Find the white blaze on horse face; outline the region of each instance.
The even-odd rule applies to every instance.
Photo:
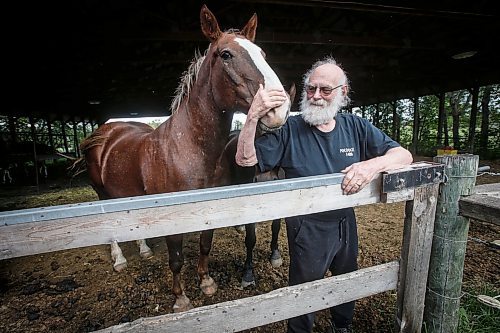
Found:
[[[284,90],[283,86],[276,74],[265,60],[261,52],[261,48],[250,41],[246,39],[236,37],[235,41],[248,52],[252,60],[264,78],[264,87],[267,89],[279,89]],[[290,100],[287,96],[286,102],[281,106],[269,112],[267,119],[260,119],[269,127],[278,127],[284,124],[287,118],[290,107]]]

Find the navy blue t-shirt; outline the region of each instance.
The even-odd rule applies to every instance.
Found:
[[[326,174],[337,173],[354,163],[384,155],[389,149],[401,146],[367,120],[351,114],[337,114],[335,128],[330,132],[326,133],[322,132],[315,127],[307,124],[300,115],[290,117],[280,130],[266,134],[258,138],[255,143],[259,168],[262,172],[270,170],[277,166],[282,167],[287,178],[293,178]],[[326,213],[313,214],[315,218],[326,219],[337,216],[340,211],[330,214]]]

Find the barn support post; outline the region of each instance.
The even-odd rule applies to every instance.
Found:
[[[447,181],[441,186],[437,206],[436,216],[427,287],[424,316],[424,323],[427,332],[432,333],[456,332],[459,316],[458,312],[460,303],[462,278],[469,223],[468,219],[458,215],[459,211],[459,200],[462,195],[467,196],[472,194],[474,187],[479,159],[478,155],[463,154],[465,155],[446,155],[433,157],[435,162],[444,164]]]

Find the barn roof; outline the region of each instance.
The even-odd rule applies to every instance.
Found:
[[[166,115],[181,73],[186,69],[196,50],[203,50],[209,45],[200,31],[199,13],[204,2],[216,16],[222,29],[243,27],[254,12],[258,14],[257,44],[265,50],[268,60],[286,86],[295,83],[300,87],[301,76],[315,60],[331,54],[343,65],[351,81],[353,105],[364,105],[496,83],[500,83],[499,57],[495,51],[500,37],[500,16],[495,1],[420,1],[416,2],[386,1],[331,1],[325,0],[197,1],[76,0],[37,3],[12,2],[3,10],[9,20],[6,28],[7,42],[4,51],[6,55],[6,102],[0,114],[52,118],[105,120],[110,117],[129,116]]]

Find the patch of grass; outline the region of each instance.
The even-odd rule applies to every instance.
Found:
[[[83,187],[77,187],[64,189],[60,189],[49,192],[38,194],[24,194],[10,193],[10,195],[6,195],[1,198],[0,207],[0,211],[11,210],[40,207],[59,205],[76,203],[90,201],[95,201],[99,199],[93,189],[89,186],[85,186]]]
[[[459,311],[459,324],[457,333],[485,333],[500,332],[500,310],[494,308],[482,303],[477,299],[476,295],[486,295],[494,297],[500,294],[500,290],[499,286],[485,285],[476,289],[464,290],[466,293],[462,299]]]

